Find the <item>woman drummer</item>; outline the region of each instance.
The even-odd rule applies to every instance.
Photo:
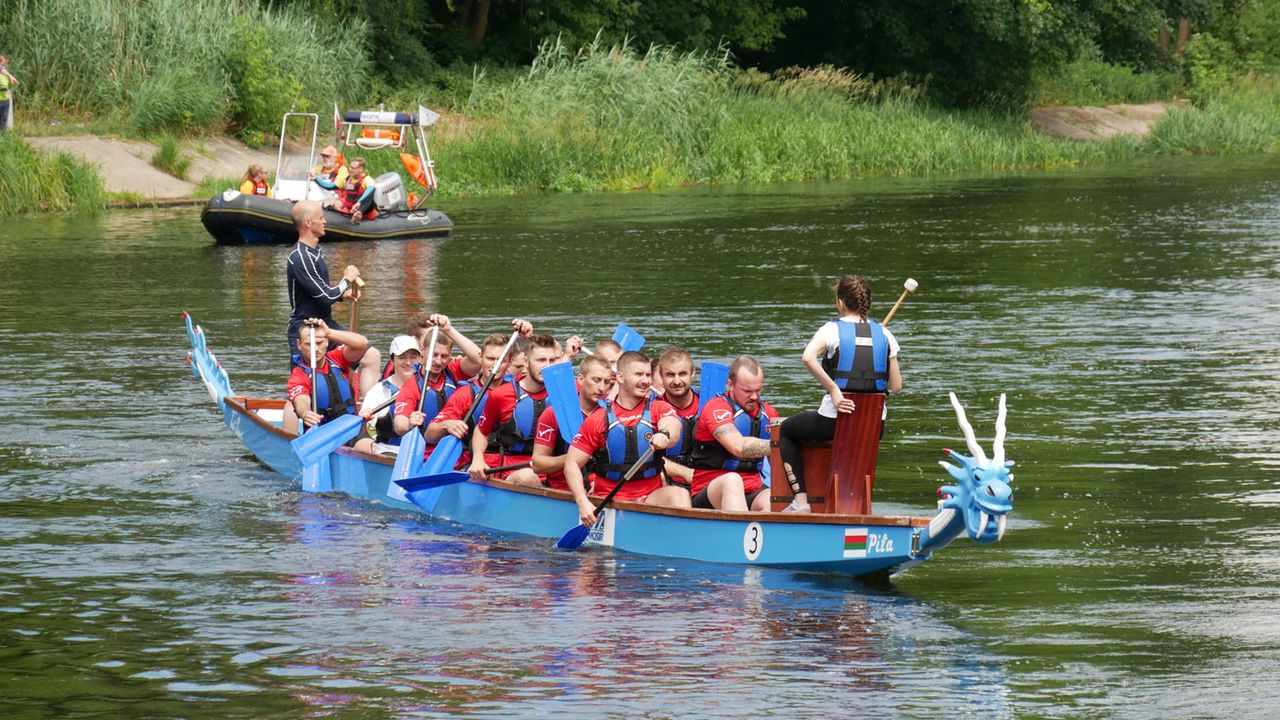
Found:
[[[844,275],[834,288],[836,307],[840,316],[822,325],[807,345],[802,356],[804,365],[823,388],[826,393],[818,410],[799,413],[786,419],[780,427],[780,450],[784,473],[795,499],[783,512],[811,512],[805,488],[800,449],[802,443],[830,441],[834,435],[837,413],[854,412],[854,402],[844,397],[844,392],[901,392],[902,382],[897,356],[900,348],[892,333],[868,316],[871,305],[871,292],[865,279],[858,275]]]

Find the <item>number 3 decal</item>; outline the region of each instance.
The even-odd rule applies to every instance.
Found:
[[[755,561],[759,556],[763,547],[763,529],[759,523],[753,522],[746,527],[743,538],[743,549],[745,557],[750,561]]]

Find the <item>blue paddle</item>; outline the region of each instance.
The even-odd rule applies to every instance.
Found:
[[[701,365],[699,395],[699,414],[710,399],[724,392],[726,390],[729,367],[721,363],[710,361],[703,361]]]
[[[303,469],[302,487],[305,492],[325,492],[332,489],[332,481],[328,462],[305,465]],[[312,324],[310,335],[311,396],[311,412],[318,412],[318,385],[319,375],[316,364],[316,353],[315,328]],[[303,434],[308,434],[318,431],[322,425],[318,424]]]
[[[424,427],[411,427],[408,432],[403,436],[391,477],[387,492],[388,497],[402,501],[407,499],[402,488],[393,481],[406,478],[417,473],[421,470],[426,443],[424,435]],[[417,411],[421,413],[425,400],[430,372],[430,359],[434,354],[439,330],[438,326],[433,326],[427,352],[423,361],[423,377],[420,389],[420,396]]]
[[[304,468],[315,464],[346,443],[366,422],[365,418],[357,414],[348,414],[316,427],[292,440],[289,445]],[[373,409],[369,415],[376,415],[395,402],[395,396]]]
[[[452,472],[463,450],[463,440],[449,433],[438,442],[435,449],[422,467],[420,476],[424,479],[438,475],[448,477]],[[519,335],[517,330],[511,336],[498,359],[490,370],[490,376],[481,390],[475,397],[465,417],[469,427],[474,420],[475,411],[484,398],[498,374],[498,371]]]
[[[571,363],[565,362],[546,366],[541,373],[547,390],[547,399],[553,409],[560,435],[568,444],[576,436],[582,422],[579,397],[574,376],[574,369]]]
[[[644,337],[624,323],[619,323],[612,338],[616,342],[618,342],[624,352],[640,350],[644,345],[646,341]]]
[[[454,471],[445,473],[440,473],[429,476],[425,475],[395,480],[393,482],[399,486],[405,494],[442,487],[453,484],[464,482],[470,479],[469,473]],[[499,472],[519,470],[531,466],[531,461],[485,469],[485,475],[491,475]]]
[[[612,500],[623,485],[632,478],[653,454],[654,449],[651,444],[648,449],[625,474],[623,477],[595,508],[597,516]],[[588,536],[592,528],[579,523],[563,535],[557,543],[557,548],[561,549],[570,550],[580,547]]]

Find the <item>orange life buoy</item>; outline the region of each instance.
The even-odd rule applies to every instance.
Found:
[[[399,142],[400,134],[398,130],[379,128],[364,128],[361,132],[361,137],[371,139],[384,139],[389,140],[393,143]]]

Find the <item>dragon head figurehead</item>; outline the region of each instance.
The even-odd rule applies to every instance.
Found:
[[[955,510],[962,518],[969,537],[980,544],[999,541],[1004,535],[1008,514],[1012,510],[1011,468],[1015,462],[1005,460],[1004,441],[1006,434],[1006,395],[1000,396],[992,458],[988,459],[977,440],[963,408],[954,393],[950,393],[950,401],[954,408],[971,456],[967,456],[949,449],[943,450],[953,462],[939,461],[957,483],[938,488],[938,494],[944,497],[940,507]]]

